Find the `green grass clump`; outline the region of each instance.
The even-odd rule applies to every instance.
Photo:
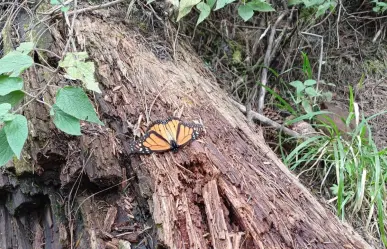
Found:
[[[325,128],[327,135],[319,135],[311,137],[299,143],[298,146],[287,155],[283,155],[283,159],[286,165],[292,170],[296,170],[301,172],[314,171],[314,175],[320,176],[320,192],[323,187],[329,187],[332,200],[335,201],[338,215],[341,219],[358,216],[364,216],[368,218],[363,222],[367,230],[372,225],[377,224],[379,236],[385,246],[387,246],[386,231],[385,232],[387,221],[386,201],[387,161],[387,148],[379,151],[373,140],[371,130],[368,123],[371,119],[387,111],[374,115],[360,122],[355,130],[346,135],[346,140],[332,121],[318,126]],[[352,110],[346,121],[348,125],[352,118],[360,115]],[[321,112],[315,112],[313,113],[307,113],[308,117],[323,113]],[[353,98],[351,98],[351,110],[353,105]]]

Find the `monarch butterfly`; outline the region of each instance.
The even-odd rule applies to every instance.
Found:
[[[159,120],[152,123],[147,130],[145,134],[139,141],[135,141],[130,145],[130,149],[132,154],[138,153],[139,154],[149,154],[153,152],[163,152],[171,150],[174,152],[177,152],[178,148],[183,146],[194,140],[196,140],[200,135],[203,129],[203,125],[192,123],[186,123],[175,117],[171,117],[165,120]]]

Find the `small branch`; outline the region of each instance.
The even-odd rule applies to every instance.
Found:
[[[47,105],[51,108],[52,107],[48,104],[38,99],[38,98],[47,88],[50,84],[53,79],[54,79],[55,75],[53,76],[52,76],[46,85],[34,96],[26,92],[23,92],[27,94],[27,95],[33,97],[28,102],[24,104],[12,113],[14,114],[20,111],[26,106],[32,102],[32,101],[37,100],[37,101]]]
[[[33,96],[33,95],[25,91],[21,90],[23,93],[32,98],[33,98],[32,100],[34,99],[38,102],[43,104],[49,107],[50,110],[52,107],[51,105],[39,99],[39,95],[41,94],[36,95],[38,96]]]
[[[272,59],[271,57],[273,45],[274,37],[276,32],[276,28],[278,25],[286,15],[289,11],[284,11],[277,19],[275,23],[272,27],[271,32],[268,43],[268,48],[267,48],[264,60],[264,66],[262,70],[261,82],[262,86],[260,92],[258,102],[258,112],[261,113],[264,106],[264,99],[266,91],[265,87],[267,83],[267,80],[268,68]]]
[[[317,82],[316,87],[317,92],[318,90],[319,84],[321,77],[322,64],[323,54],[323,45],[324,43],[323,36],[311,33],[305,32],[301,32],[302,34],[316,37],[320,38],[321,47],[320,50],[319,64],[318,71]]]
[[[122,2],[127,1],[125,0],[117,0],[115,1],[109,2],[104,4],[96,5],[98,6],[93,6],[82,9],[71,11],[70,11],[67,13],[69,16],[75,14],[80,14],[86,12],[100,9],[109,7]]]
[[[287,128],[280,124],[256,112],[250,110],[250,114],[252,119],[259,121],[265,124],[275,128],[280,131],[282,131],[286,134],[290,136],[298,138],[303,137],[300,134]],[[246,107],[243,105],[239,103],[234,100],[231,100],[232,102],[241,112],[246,113]]]

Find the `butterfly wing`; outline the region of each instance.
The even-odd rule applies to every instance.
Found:
[[[164,121],[156,121],[149,127],[148,132],[153,131],[157,133],[161,136],[167,141],[169,142],[173,140],[174,141],[176,141],[177,137],[177,132],[178,126],[181,121],[177,118],[172,117]]]
[[[170,143],[166,140],[158,133],[152,130],[146,133],[140,140],[132,143],[130,147],[132,153],[147,154],[149,154],[153,152],[162,152],[167,151],[171,149],[171,147]]]
[[[195,140],[199,137],[201,132],[203,128],[202,125],[191,123],[180,122],[177,131],[177,137],[176,141],[178,146],[183,146],[191,141]]]

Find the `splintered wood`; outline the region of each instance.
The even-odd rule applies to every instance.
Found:
[[[204,200],[208,224],[212,240],[212,245],[214,249],[233,249],[231,241],[231,237],[228,231],[227,225],[225,219],[224,213],[222,207],[221,199],[219,195],[216,180],[210,180],[203,188],[203,198]]]

